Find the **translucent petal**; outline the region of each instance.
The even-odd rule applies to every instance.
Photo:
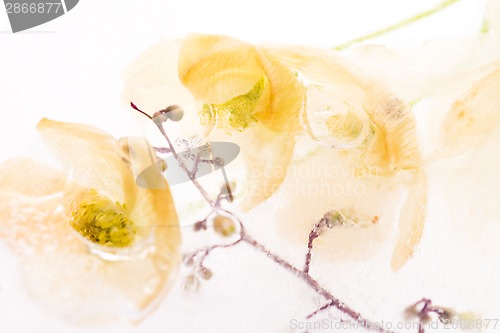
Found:
[[[414,252],[422,237],[427,211],[427,180],[424,173],[420,172],[415,175],[410,184],[408,193],[400,213],[399,219],[398,234],[396,246],[393,251],[391,262],[391,266],[394,271],[401,269],[406,262],[413,256]]]
[[[269,83],[269,99],[268,103],[259,105],[253,113],[253,116],[266,126],[275,131],[293,133],[301,130],[301,125],[302,121],[301,116],[305,96],[304,89],[293,73],[286,67],[270,55],[264,50],[260,49],[258,52],[261,65],[266,74],[267,79]]]
[[[131,207],[135,204],[137,188],[129,165],[124,159],[124,154],[117,142],[113,137],[93,127],[79,124],[58,122],[44,118],[38,123],[38,129],[42,136],[43,141],[48,145],[67,171],[71,172],[69,178],[84,189],[94,188],[97,192],[113,201],[119,201]]]
[[[328,127],[328,119],[335,117],[349,121],[348,113],[356,117],[360,124],[357,128],[362,129],[364,119],[360,112],[368,116],[372,133],[361,137],[365,141],[357,148],[361,158],[357,165],[361,176],[365,175],[392,176],[403,169],[413,171],[412,179],[408,183],[408,195],[399,215],[399,233],[396,247],[393,254],[392,267],[397,271],[411,256],[415,247],[420,241],[425,219],[425,206],[427,193],[427,183],[421,167],[421,157],[416,132],[415,119],[411,109],[386,86],[362,72],[340,55],[332,51],[303,48],[281,48],[272,50],[275,57],[294,70],[298,71],[300,77],[309,83],[307,90],[311,91],[317,88],[321,93],[315,94],[308,93],[308,99],[306,104],[308,121],[313,138],[318,138],[325,143],[332,145],[332,141],[328,141],[328,136],[318,131],[318,118],[326,124],[322,127]],[[328,101],[333,114],[322,117],[323,109],[328,111]],[[344,129],[345,122],[336,128]],[[323,98],[321,102],[314,100],[314,98]],[[323,107],[318,113],[317,107]],[[354,135],[354,142],[359,138]]]
[[[247,210],[252,208],[264,201],[277,191],[287,174],[288,168],[293,155],[295,143],[295,139],[293,135],[286,133],[279,133],[271,130],[260,124],[257,125],[240,134],[232,136],[231,140],[240,145],[243,158],[245,163],[247,183],[247,192],[240,208]]]
[[[359,112],[359,107],[369,117],[374,126],[374,136],[367,146],[364,162],[367,168],[376,168],[377,172],[390,173],[402,169],[409,169],[419,167],[420,157],[416,137],[415,122],[411,109],[393,93],[388,87],[365,74],[341,56],[333,51],[304,48],[280,48],[271,50],[273,55],[291,69],[299,72],[300,76],[312,84],[323,85],[322,90],[331,87],[331,91],[336,91],[330,95],[332,106],[336,105],[336,99],[346,99],[348,104],[354,106],[354,111]],[[308,114],[314,116],[314,110],[308,110],[315,107],[314,101],[308,101],[306,105]],[[362,93],[358,93],[359,89]]]
[[[180,80],[190,91],[195,98],[205,103],[216,104],[223,103],[236,96],[245,94],[265,75],[259,63],[257,53],[254,46],[239,40],[230,37],[214,35],[192,35],[184,40],[179,55],[178,71]]]
[[[250,127],[248,122],[240,123],[229,123],[233,129],[246,132],[240,135],[234,134],[231,139],[241,145],[243,157],[246,164],[249,192],[243,205],[247,209],[267,199],[279,186],[284,178],[293,153],[295,141],[293,135],[301,130],[301,114],[305,97],[303,87],[291,71],[263,49],[229,37],[206,35],[195,35],[186,39],[183,43],[179,57],[179,76],[182,82],[199,101],[212,105],[212,110],[220,113],[210,119],[223,117],[219,105],[225,105],[236,99],[240,101],[259,82],[263,81],[263,88],[258,102],[235,106],[229,104],[231,111],[235,107],[243,107],[238,110],[239,119],[248,119],[250,116],[257,121]],[[203,111],[207,112],[211,106],[207,106]],[[249,113],[244,118],[241,112]],[[253,108],[247,110],[248,105]],[[230,126],[221,125],[225,128]]]
[[[149,163],[147,153],[140,147],[149,148],[135,139],[130,140],[125,149],[113,138],[93,128],[82,125],[61,123],[43,120],[38,128],[60,158],[66,170],[73,170],[72,178],[68,180],[65,173],[29,159],[8,161],[0,165],[0,217],[0,235],[19,257],[28,290],[40,302],[66,320],[76,323],[99,323],[125,317],[136,320],[141,318],[161,300],[180,261],[180,234],[177,217],[170,192],[165,182],[163,188],[142,188],[135,185],[133,173],[130,167],[132,161],[138,169]],[[70,225],[70,206],[84,190],[84,185],[100,190],[113,198],[133,198],[129,207],[131,218],[151,230],[148,238],[150,246],[142,257],[129,260],[106,261],[93,253],[92,248]],[[38,170],[36,177],[28,176],[34,174],[31,170]],[[83,176],[82,182],[77,176]],[[77,157],[84,154],[84,159]]]
[[[500,107],[498,103],[498,96],[500,96],[500,69],[496,69],[475,83],[465,95],[454,103],[444,119],[443,128],[443,142],[449,151],[456,153],[464,152],[475,147],[486,139],[487,137],[498,124],[500,117]]]

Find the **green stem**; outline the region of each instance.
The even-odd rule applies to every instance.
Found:
[[[352,40],[337,46],[332,49],[338,50],[342,50],[354,44],[360,43],[380,36],[387,33],[398,29],[432,15],[456,3],[461,0],[447,0],[434,7],[420,13],[412,17],[403,20],[387,27],[381,29],[369,34],[362,36],[356,38]]]

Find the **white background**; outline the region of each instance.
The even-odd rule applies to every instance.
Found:
[[[190,32],[221,33],[260,43],[277,42],[331,47],[386,26],[437,4],[435,0],[417,0],[283,1],[255,0],[247,2],[214,0],[208,1],[181,1],[83,0],[67,14],[51,22],[24,32],[12,35],[6,14],[0,13],[0,159],[5,159],[16,154],[28,153],[36,122],[42,117],[93,124],[119,136],[135,130],[128,120],[129,110],[121,99],[123,69],[136,57],[153,44],[165,39],[180,38]],[[236,249],[229,255],[215,256],[210,266],[217,267],[217,277],[204,288],[200,295],[183,296],[177,289],[167,298],[157,312],[136,328],[125,323],[103,329],[87,329],[68,326],[30,302],[27,296],[18,292],[18,283],[12,258],[4,253],[0,255],[0,332],[161,332],[288,332],[288,321],[295,316],[308,292],[303,285],[258,255],[244,249]],[[484,1],[463,0],[444,12],[384,38],[384,42],[391,46],[418,45],[431,38],[472,35],[479,30]],[[304,311],[315,308],[312,300]],[[434,288],[439,288],[440,282],[433,282]]]

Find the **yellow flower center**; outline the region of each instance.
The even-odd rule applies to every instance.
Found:
[[[207,126],[210,125],[213,120],[218,119],[220,127],[232,128],[242,132],[245,129],[252,123],[256,121],[252,114],[256,107],[262,94],[264,87],[264,78],[261,78],[252,88],[247,94],[237,96],[224,103],[218,104],[205,104],[201,112],[201,118],[203,125]]]
[[[118,202],[113,202],[109,199],[101,196],[94,190],[90,190],[89,195],[79,203],[78,207],[72,212],[72,216],[70,222],[74,229],[87,239],[97,244],[110,247],[126,247],[132,244],[137,233],[137,229],[134,222],[128,218],[127,209],[126,205]]]

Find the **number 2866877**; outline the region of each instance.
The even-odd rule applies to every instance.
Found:
[[[32,13],[30,14],[39,13],[39,14],[46,13],[57,13],[63,10],[61,2],[57,3],[53,3],[49,2],[45,3],[10,3],[6,2],[5,5],[7,14],[18,14],[20,13],[25,14]]]

